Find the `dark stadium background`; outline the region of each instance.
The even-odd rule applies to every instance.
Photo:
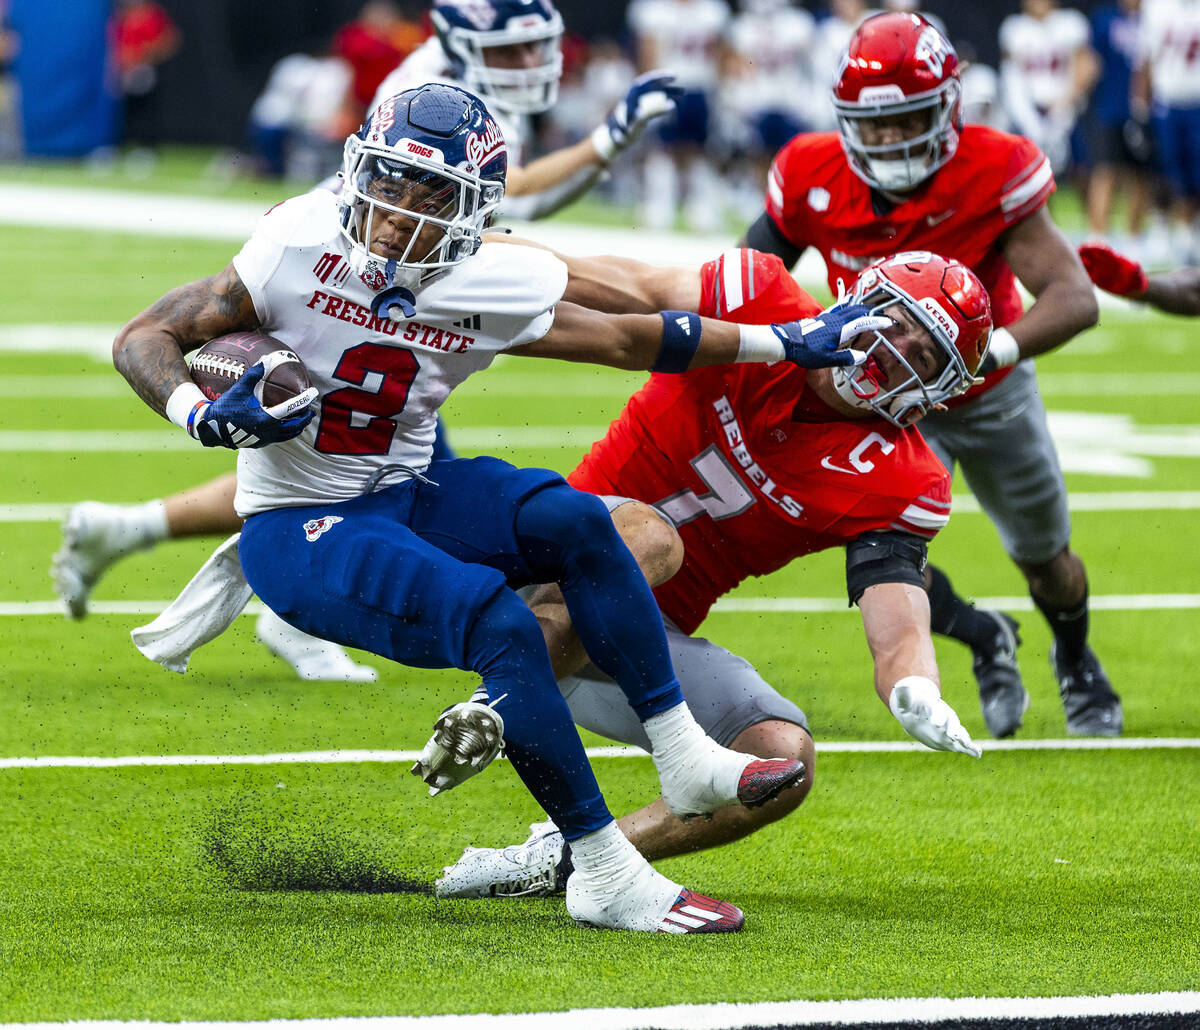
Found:
[[[163,98],[172,114],[169,135],[176,142],[240,144],[243,140],[247,113],[275,61],[289,53],[322,46],[341,25],[355,17],[362,0],[259,0],[158,0],[181,28],[185,42],[179,54],[163,68]],[[931,0],[923,7],[943,19],[954,41],[968,40],[974,45],[979,59],[994,66],[998,59],[996,36],[1002,18],[1019,9],[1018,0],[966,3],[959,0]],[[561,0],[557,3],[568,29],[588,39],[602,36],[623,39],[626,3],[585,0]],[[420,15],[426,4],[405,4],[409,11]],[[1063,4],[1087,10],[1092,3]],[[806,8],[818,12],[822,5],[806,2]]]

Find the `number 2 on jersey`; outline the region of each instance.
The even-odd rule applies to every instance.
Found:
[[[321,416],[315,443],[316,451],[337,454],[384,454],[389,450],[397,425],[393,418],[405,408],[411,386],[419,370],[418,360],[410,350],[365,342],[345,350],[333,373],[334,377],[355,385],[331,392],[323,398]]]

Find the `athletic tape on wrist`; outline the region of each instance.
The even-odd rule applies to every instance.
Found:
[[[1016,364],[1020,359],[1019,345],[1007,328],[997,328],[993,330],[990,340],[988,352],[996,368],[1005,368]]]
[[[741,324],[739,328],[739,350],[735,361],[739,363],[756,362],[774,362],[783,360],[786,355],[783,344],[770,325],[751,325]]]
[[[680,373],[687,371],[700,343],[702,332],[701,320],[695,313],[680,311],[662,311],[663,330],[661,347],[651,371],[655,372]]]
[[[166,403],[164,412],[168,420],[191,433],[191,426],[197,406],[203,403],[207,404],[208,400],[196,384],[191,382],[185,382],[177,386]]]

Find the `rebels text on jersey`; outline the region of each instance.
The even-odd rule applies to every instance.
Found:
[[[656,375],[630,400],[603,440],[595,444],[569,479],[573,486],[595,493],[628,496],[654,505],[675,521],[686,549],[681,571],[654,591],[662,609],[684,632],[694,632],[718,598],[749,576],[771,573],[803,555],[844,544],[868,531],[897,529],[929,539],[949,520],[950,476],[916,430],[902,430],[879,418],[845,419],[808,391],[805,371],[794,366],[741,364],[709,367],[680,375]],[[819,305],[796,285],[777,257],[735,250],[704,267],[702,314],[755,324],[804,317],[817,313]]]
[[[923,249],[963,262],[977,274],[990,295],[995,326],[1005,326],[1020,318],[1023,309],[1015,278],[1003,255],[999,240],[1005,231],[1040,208],[1056,187],[1049,162],[1039,148],[1027,139],[976,124],[963,128],[955,155],[930,180],[897,206],[875,193],[850,169],[837,133],[801,134],[778,153],[769,176],[766,210],[783,236],[798,247],[816,247],[825,261],[830,289],[835,290],[839,278],[849,285],[868,264],[893,253]],[[1004,368],[967,393],[968,398],[998,383],[1010,370]]]
[[[397,320],[371,314],[372,302],[386,285],[382,269],[372,266],[359,275],[351,269],[350,245],[339,232],[338,199],[319,189],[270,210],[232,263],[253,300],[261,327],[299,355],[320,395],[315,403],[317,416],[299,437],[270,447],[239,451],[236,509],[243,516],[275,508],[346,500],[360,495],[378,470],[399,465],[418,471],[429,465],[438,409],[455,386],[490,364],[498,352],[538,340],[548,332],[567,281],[567,267],[554,255],[539,249],[485,243],[476,254],[409,294],[411,315],[393,307]]]

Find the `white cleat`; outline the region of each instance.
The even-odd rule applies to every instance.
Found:
[[[148,536],[140,525],[129,517],[130,507],[96,502],[82,502],[71,507],[62,523],[63,545],[53,557],[50,572],[56,592],[64,603],[70,618],[81,619],[87,615],[91,592],[108,567],[123,556],[152,545],[156,540]]]
[[[701,933],[735,932],[743,928],[744,914],[736,906],[697,894],[672,882],[646,864],[636,875],[619,883],[595,884],[587,880],[577,871],[567,880],[566,909],[578,926],[586,928],[631,930],[640,932]]]
[[[458,703],[445,710],[435,723],[434,732],[410,771],[429,785],[430,796],[452,789],[481,772],[500,754],[503,746],[504,723],[501,715],[488,705],[472,701]]]
[[[310,635],[293,627],[268,608],[260,614],[256,624],[256,636],[267,650],[290,665],[300,679],[308,681],[329,681],[353,683],[375,682],[379,675],[373,667],[355,663],[342,646]]]
[[[762,759],[724,748],[706,736],[700,736],[689,747],[686,755],[658,765],[664,803],[672,814],[686,822],[698,816],[708,817],[718,808],[734,804],[754,808],[774,799],[783,791],[800,783],[806,772],[804,763],[793,759]]]
[[[564,864],[564,839],[552,821],[530,825],[531,835],[523,844],[499,848],[466,848],[458,862],[444,868],[444,875],[435,882],[434,893],[438,898],[545,897],[563,893],[570,870],[569,858]]]

